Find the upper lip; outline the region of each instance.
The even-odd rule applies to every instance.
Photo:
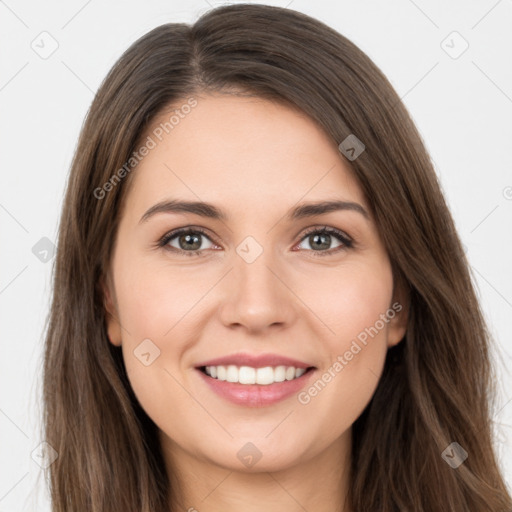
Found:
[[[288,357],[275,354],[265,354],[253,355],[245,353],[240,353],[223,356],[200,363],[195,367],[199,368],[207,366],[225,366],[229,365],[242,366],[246,366],[255,368],[284,366],[307,369],[313,366],[307,363]]]

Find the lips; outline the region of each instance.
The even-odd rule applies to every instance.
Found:
[[[233,354],[202,362],[195,367],[200,368],[210,366],[226,366],[233,365],[239,367],[246,366],[254,368],[273,367],[283,366],[307,369],[314,366],[299,360],[275,354],[262,354],[258,355],[244,354]]]
[[[213,392],[234,404],[251,407],[262,407],[276,403],[298,392],[304,387],[316,368],[306,362],[284,356],[273,354],[252,355],[248,354],[234,354],[232,355],[204,361],[195,367],[201,378]]]

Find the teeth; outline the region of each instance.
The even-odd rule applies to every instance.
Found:
[[[274,381],[277,382],[282,382],[287,379],[286,378],[286,367],[284,366],[279,366],[274,369]]]
[[[257,370],[253,368],[249,367],[242,367],[238,370],[237,366],[233,366],[234,371],[238,373],[238,377],[237,381],[243,384],[255,384],[257,376]]]
[[[222,366],[218,366],[217,368],[216,366],[217,374],[217,379],[224,381],[226,380],[226,368]]]
[[[226,372],[226,381],[229,382],[237,382],[239,377],[239,372],[237,367],[235,366],[228,366]]]
[[[252,384],[267,385],[287,380],[291,380],[298,378],[304,374],[306,370],[302,368],[288,367],[284,366],[256,368],[246,366],[238,367],[233,364],[228,366],[209,366],[205,367],[206,374],[219,380],[243,384]]]

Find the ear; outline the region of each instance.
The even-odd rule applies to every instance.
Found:
[[[113,288],[110,283],[110,279],[105,279],[103,275],[100,280],[100,285],[103,293],[104,301],[104,306],[106,315],[107,335],[111,343],[116,346],[121,346],[122,342],[121,337],[121,326],[118,317],[117,309],[113,297],[116,295],[112,292]]]
[[[389,347],[395,346],[404,338],[407,328],[409,313],[409,295],[406,291],[404,285],[399,285],[394,289],[393,297],[388,314],[389,318],[390,318],[388,326],[388,339],[387,343]]]

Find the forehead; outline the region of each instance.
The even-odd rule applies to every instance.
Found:
[[[157,116],[141,140],[152,139],[152,147],[133,171],[132,182],[127,199],[137,211],[172,196],[227,205],[225,209],[261,210],[284,200],[291,204],[303,200],[330,199],[350,200],[365,204],[363,194],[347,163],[339,152],[336,144],[313,120],[297,109],[278,103],[259,98],[228,95],[196,96],[197,104],[185,114],[175,115],[175,109],[179,110],[180,101]]]

